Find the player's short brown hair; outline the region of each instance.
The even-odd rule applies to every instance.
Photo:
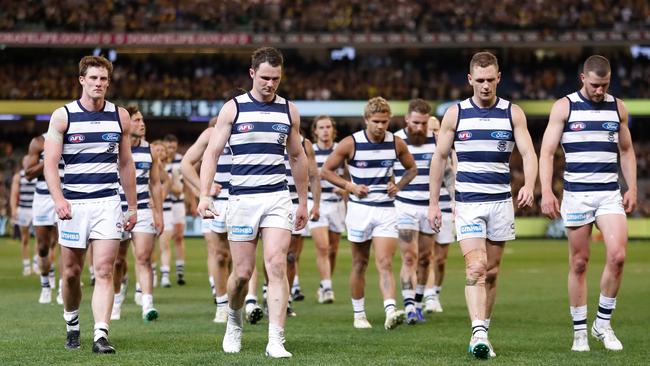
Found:
[[[387,113],[391,116],[391,109],[389,104],[387,100],[382,97],[378,96],[370,99],[367,103],[364,109],[364,118],[368,118],[372,115],[378,113]]]
[[[111,62],[107,59],[101,56],[84,56],[79,63],[79,76],[86,76],[88,68],[93,67],[101,67],[105,68],[108,72],[109,81],[113,71],[113,66]]]
[[[138,105],[134,104],[131,104],[125,107],[125,108],[131,117],[137,113],[140,112]]]
[[[475,66],[484,68],[489,66],[494,65],[498,72],[499,68],[498,61],[496,56],[490,52],[486,51],[482,51],[484,52],[479,52],[474,54],[469,65],[469,69],[470,75]]]
[[[429,103],[428,104],[425,100],[418,98],[410,101],[408,105],[407,114],[411,114],[412,112],[416,112],[422,114],[430,114],[432,109]]]
[[[611,68],[608,59],[600,55],[592,55],[586,59],[583,65],[583,73],[586,74],[589,72],[593,72],[600,77],[604,77],[611,73]]]
[[[254,51],[251,57],[251,68],[256,71],[262,63],[266,62],[275,67],[279,66],[283,66],[283,57],[280,51],[272,47],[262,47],[264,48],[259,48]]]

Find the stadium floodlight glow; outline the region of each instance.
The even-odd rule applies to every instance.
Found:
[[[101,48],[98,47],[93,50],[93,56],[100,56],[101,54],[101,50],[102,52]]]
[[[35,120],[38,121],[50,121],[51,117],[51,115],[49,114],[39,114],[35,116]]]
[[[116,61],[117,57],[117,51],[114,49],[110,49],[108,52],[108,57],[109,61],[114,62]]]
[[[21,116],[16,114],[0,114],[0,121],[13,121],[20,120],[21,118]]]

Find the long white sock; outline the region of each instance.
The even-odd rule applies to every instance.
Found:
[[[572,317],[573,323],[574,332],[586,330],[587,328],[587,305],[583,305],[585,306],[570,307],[570,313]]]
[[[361,318],[366,316],[365,311],[365,301],[364,297],[359,299],[351,299],[353,308],[354,316],[355,320],[357,318]]]
[[[390,313],[395,311],[396,309],[396,300],[394,299],[387,299],[383,301],[385,313],[388,315]]]
[[[79,324],[79,309],[75,309],[77,310],[69,311],[64,311],[63,317],[66,323],[66,330],[68,331],[72,331],[76,330],[77,331],[80,329]]]
[[[101,322],[96,322],[94,326],[94,339],[93,337],[94,342],[103,337],[107,339],[108,339],[108,334],[109,326],[107,323]]]
[[[595,319],[595,324],[597,328],[601,329],[611,327],[610,322],[613,312],[616,307],[616,298],[605,297],[601,292],[599,299],[599,302],[596,320]]]

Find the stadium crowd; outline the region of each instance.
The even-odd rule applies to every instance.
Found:
[[[466,79],[467,69],[456,60],[465,58],[462,52],[425,51],[404,53],[396,50],[385,54],[370,53],[358,56],[355,60],[335,61],[310,58],[297,53],[288,53],[289,62],[285,72],[286,78],[280,89],[281,93],[294,100],[359,100],[381,95],[389,99],[402,100],[417,98],[432,100],[449,100],[465,98],[472,93]],[[241,70],[247,61],[235,56],[215,55],[154,55],[143,56],[124,54],[117,57],[109,98],[132,99],[223,99],[228,90],[247,85],[251,81]],[[0,53],[0,99],[75,99],[80,91],[75,79],[58,77],[61,73],[74,74],[76,65],[69,57],[44,58],[36,57],[37,51],[12,51]],[[575,67],[577,56],[550,54],[540,57],[531,52],[511,52],[501,57],[503,75],[499,89],[502,96],[511,100],[534,99],[554,99],[571,92],[578,84]],[[634,58],[622,50],[612,55],[614,73],[612,93],[623,98],[650,98],[650,59],[642,56]]]
[[[240,31],[263,32],[428,32],[466,30],[542,30],[550,33],[570,29],[636,29],[650,24],[650,4],[643,0],[604,0],[592,1],[570,0],[548,1],[531,0],[523,1],[466,1],[456,0],[441,2],[430,0],[384,2],[379,0],[329,0],[297,1],[279,0],[251,1],[167,0],[163,1],[143,0],[136,1],[108,0],[92,2],[93,10],[106,16],[99,17],[86,17],[91,3],[75,0],[48,0],[44,1],[0,1],[3,10],[0,14],[0,30],[19,31],[49,30],[68,31],[207,31],[236,32]]]

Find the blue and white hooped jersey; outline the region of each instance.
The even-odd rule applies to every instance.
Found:
[[[565,154],[564,189],[568,191],[580,192],[593,191],[614,191],[619,189],[618,178],[618,135],[620,128],[620,119],[616,99],[612,95],[606,94],[604,100],[599,103],[591,102],[578,92],[567,95],[569,102],[569,116],[562,135],[561,144]]]
[[[320,179],[321,189],[321,202],[339,202],[342,198],[334,192],[335,185],[324,179]],[[329,156],[333,152],[337,145],[335,142],[330,149],[320,149],[317,143],[313,143],[313,147],[315,155],[315,158],[319,173],[320,173],[322,167]],[[338,176],[342,176],[344,173],[343,167],[339,167],[334,171]],[[310,197],[311,199],[311,192]]]
[[[19,174],[20,178],[19,183],[19,194],[18,207],[27,208],[31,208],[32,206],[35,189],[36,183],[36,178],[29,180],[26,178],[24,170],[20,170]]]
[[[454,145],[457,154],[458,162],[455,186],[455,200],[459,202],[488,202],[505,200],[511,197],[510,173],[509,160],[515,144],[511,113],[511,103],[498,97],[493,107],[481,108],[475,105],[470,97],[458,104],[459,110]]]
[[[92,112],[85,109],[78,100],[64,105],[68,115],[68,127],[64,136],[62,157],[65,163],[63,182],[63,193],[65,198],[69,200],[77,200],[103,198],[118,195],[119,182],[118,175],[118,159],[119,145],[122,135],[122,129],[118,109],[115,104],[106,100],[102,110]]]
[[[231,177],[232,159],[232,155],[230,147],[227,143],[218,159],[217,167],[213,181],[221,185],[221,190],[218,196],[214,197],[214,199],[221,200],[227,200],[229,196],[229,192]]]
[[[150,172],[153,162],[149,143],[145,140],[141,140],[139,146],[131,146],[131,150],[136,172],[137,210],[149,208],[150,192],[149,193]],[[121,184],[119,190],[122,203],[122,210],[127,212],[128,206],[122,185]]]
[[[435,137],[431,131],[427,131],[427,138],[425,143],[421,145],[415,145],[409,140],[405,128],[395,132],[395,136],[402,138],[406,142],[409,151],[412,155],[415,161],[418,171],[416,177],[405,187],[397,193],[396,200],[404,203],[422,206],[429,206],[429,175],[431,160],[436,148],[436,142]],[[451,199],[448,191],[443,182],[441,186],[439,202],[440,207],[443,212],[451,212]],[[394,167],[394,171],[397,184],[404,174],[405,169],[399,160],[397,160]]]
[[[254,99],[250,93],[245,93],[234,98],[237,109],[237,115],[233,122],[229,144],[232,154],[231,184],[229,194],[238,195],[275,192],[287,190],[286,176],[284,158],[287,138],[291,130],[291,119],[287,100],[277,95],[272,102],[261,102]]]
[[[40,195],[49,195],[50,193],[43,173],[36,178],[35,192]],[[61,183],[63,183],[64,169],[65,164],[62,156],[58,164],[58,170]],[[39,162],[44,162],[44,150],[39,155]]]
[[[180,164],[183,156],[177,152],[174,157],[171,162],[172,163],[165,164],[165,169],[170,179],[173,179],[173,171],[177,171],[180,176],[181,183],[183,183],[182,175],[180,175]],[[163,206],[164,209],[166,203],[168,207],[172,207],[168,205],[171,204],[184,203],[184,193],[182,193],[177,197],[170,192],[165,199]]]
[[[393,167],[397,158],[394,135],[387,131],[385,134],[384,141],[378,143],[374,143],[369,140],[364,129],[353,134],[355,149],[353,158],[348,161],[348,167],[352,182],[358,185],[366,185],[369,189],[368,195],[364,198],[359,198],[355,195],[350,195],[350,200],[357,203],[373,206],[388,207],[394,207],[394,198],[389,197],[387,191],[387,186],[393,177]]]
[[[287,152],[285,152],[284,162],[285,166],[285,170],[287,185],[290,195],[292,202],[296,204],[299,202],[299,199],[296,186],[295,185],[295,181],[292,174],[290,165],[289,161],[289,157]],[[301,144],[304,151],[304,137],[301,136]]]

